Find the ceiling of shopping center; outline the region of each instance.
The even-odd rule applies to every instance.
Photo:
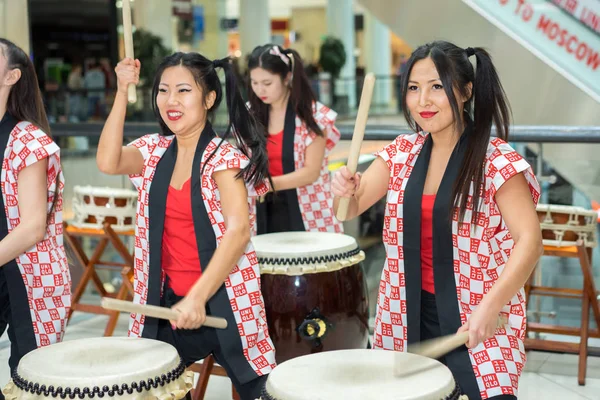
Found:
[[[85,27],[107,29],[109,18],[110,5],[114,4],[114,0],[29,0],[29,12],[32,25],[44,25],[61,26],[73,28]]]

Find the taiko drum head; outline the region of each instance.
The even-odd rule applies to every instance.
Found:
[[[20,362],[16,373],[3,392],[8,400],[28,400],[52,398],[62,398],[157,399],[182,399],[193,386],[193,373],[187,371],[175,348],[167,343],[148,339],[120,337],[102,337],[67,341],[36,349],[23,357]]]
[[[257,255],[261,270],[261,274],[273,274],[296,275],[334,271],[362,262],[365,257],[364,252],[360,250],[356,241],[353,237],[344,234],[323,232],[284,232],[259,235],[251,239]]]

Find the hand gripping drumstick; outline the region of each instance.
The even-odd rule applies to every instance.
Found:
[[[130,58],[134,60],[133,35],[132,37],[132,22],[131,15],[130,0],[123,0],[122,3],[123,34],[125,47],[125,57]],[[128,85],[128,103],[135,103],[137,100],[136,87],[133,83]]]
[[[119,300],[103,296],[101,304],[103,308],[118,311],[142,314],[150,317],[168,320],[177,320],[179,315],[177,311],[168,308],[149,305],[136,304],[128,301]],[[226,329],[228,325],[227,320],[223,318],[210,316],[206,316],[204,326],[221,329]]]
[[[365,78],[364,82],[359,106],[353,135],[347,164],[347,168],[353,177],[356,172],[362,143],[372,97],[375,81],[375,77],[373,73],[368,73]],[[350,199],[344,197],[339,199],[337,214],[336,216],[339,221],[345,221]]]
[[[469,332],[465,331],[457,334],[449,335],[429,340],[409,346],[408,352],[429,358],[436,359],[467,343],[469,339]],[[396,356],[394,363],[394,375],[397,377],[405,376],[412,373],[416,372],[422,368],[422,366],[408,365],[406,363],[402,363],[401,356]],[[500,328],[504,327],[507,323],[506,317],[499,317],[498,320],[497,327]]]

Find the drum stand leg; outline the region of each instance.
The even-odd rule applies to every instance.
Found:
[[[534,278],[534,286],[542,286],[542,268],[539,261],[538,262],[535,269]],[[534,319],[537,323],[541,322],[541,296],[536,296],[535,303]],[[536,339],[540,339],[540,333],[535,331],[534,336]]]
[[[527,328],[535,332],[543,332],[562,335],[580,336],[579,344],[560,341],[543,340],[526,338],[525,343],[526,350],[561,351],[567,353],[578,354],[578,385],[585,385],[585,381],[587,369],[587,358],[590,350],[598,352],[598,348],[590,348],[588,344],[589,337],[600,338],[600,329],[590,329],[590,307],[597,327],[600,327],[600,305],[592,271],[591,257],[592,253],[591,248],[586,248],[582,242],[576,246],[576,250],[545,249],[545,255],[559,257],[578,258],[583,276],[583,289],[539,287],[531,287],[531,279],[526,286],[526,293],[532,293],[547,296],[569,298],[577,298],[582,300],[581,326],[577,328],[562,326],[548,325],[532,322],[528,324]]]
[[[105,329],[104,336],[111,336],[116,326],[120,312],[107,310],[98,305],[79,303],[88,284],[92,283],[101,297],[115,297],[123,301],[134,296],[133,287],[129,278],[133,275],[134,258],[108,223],[103,224],[103,229],[88,230],[72,229],[65,222],[62,229],[69,261],[69,268],[80,267],[83,271],[81,277],[72,294],[71,305],[67,318],[69,322],[74,311],[78,311],[106,315],[110,318]],[[123,277],[123,281],[116,295],[107,293],[103,283],[97,273],[96,269],[116,269],[120,270]],[[100,239],[90,258],[87,257],[80,242],[83,237],[92,237]],[[124,261],[123,263],[117,262],[102,261],[101,259],[109,243],[111,244]]]
[[[530,277],[525,286],[526,299],[528,303],[530,299],[530,294],[532,287],[538,287],[542,286],[542,268],[539,260],[535,268],[533,273]],[[528,312],[528,319],[530,315],[532,320],[536,323],[541,323],[542,316],[546,316],[552,319],[556,318],[556,312],[552,311],[548,312],[543,312],[541,309],[541,296],[536,296],[534,304],[534,309]],[[533,339],[541,339],[541,334],[536,330],[533,334]]]
[[[214,363],[214,358],[210,355],[204,359],[204,360],[199,371],[199,378],[196,387],[193,392],[192,399],[197,400],[204,399],[209,379]]]
[[[214,357],[210,355],[203,360],[201,364],[195,363],[188,367],[188,370],[199,373],[199,378],[195,388],[191,396],[191,400],[203,400],[206,392],[210,375],[214,375],[227,377],[228,375],[223,367],[214,365],[215,361]],[[232,383],[232,400],[240,400],[240,397]]]

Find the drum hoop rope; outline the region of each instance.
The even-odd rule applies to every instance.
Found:
[[[270,261],[276,259],[259,258],[260,274],[264,274],[281,275],[294,276],[319,273],[328,273],[336,271],[359,264],[361,262],[365,259],[365,253],[359,250],[357,254],[347,257],[341,257],[334,261],[300,265],[290,265],[292,262],[285,262],[285,260],[279,260],[278,265],[271,264]]]
[[[106,385],[101,388],[96,386],[91,389],[87,386],[82,389],[78,387],[72,388],[68,387],[64,388],[60,386],[56,388],[52,385],[48,386],[30,382],[23,378],[16,371],[13,375],[12,379],[14,383],[20,390],[40,396],[42,394],[47,397],[49,396],[73,399],[77,397],[83,399],[88,395],[97,395],[102,398],[105,394],[112,398],[117,393],[120,397],[126,392],[131,395],[135,390],[139,393],[145,390],[155,389],[166,385],[180,378],[185,373],[185,365],[181,357],[179,364],[171,371],[158,377],[152,378],[129,384],[124,383],[120,386],[115,384],[110,388]]]
[[[356,248],[347,252],[340,253],[332,255],[320,256],[314,257],[284,258],[258,257],[259,264],[280,265],[304,265],[323,264],[331,262],[335,262],[341,259],[347,259],[357,255],[360,253],[360,249]]]

